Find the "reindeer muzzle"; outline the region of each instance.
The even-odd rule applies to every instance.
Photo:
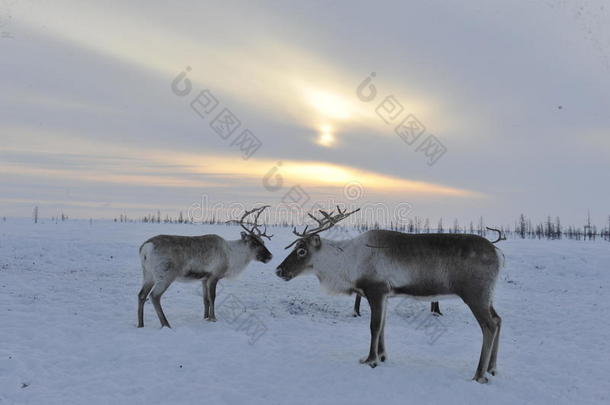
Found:
[[[288,281],[292,279],[292,278],[290,275],[286,274],[285,270],[280,266],[278,266],[276,270],[276,275],[286,281]]]

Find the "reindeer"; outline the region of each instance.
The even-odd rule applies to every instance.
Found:
[[[361,300],[361,296],[357,294],[356,296],[353,313],[353,317],[361,317],[360,310]],[[440,306],[438,301],[432,301],[430,310],[433,315],[437,316],[441,316],[443,315],[440,310]],[[507,240],[500,230],[494,228],[486,227],[488,230],[493,231],[498,233],[498,238],[490,243],[495,244],[503,240]]]
[[[229,242],[217,235],[206,235],[193,237],[166,235],[158,235],[144,242],[139,251],[143,270],[143,284],[138,296],[138,327],[143,327],[143,314],[144,304],[149,293],[154,307],[162,326],[170,327],[162,309],[160,301],[163,294],[174,281],[201,281],[203,286],[204,319],[216,322],[214,306],[217,282],[224,277],[234,277],[241,273],[253,259],[267,264],[273,256],[265,246],[262,237],[270,240],[273,235],[266,235],[266,228],[261,232],[257,220],[268,205],[245,212],[240,220],[228,221],[239,223],[244,230],[241,234],[241,239]],[[254,214],[254,222],[244,222],[247,217]],[[245,225],[251,225],[250,229]]]
[[[371,311],[370,331],[371,335],[369,355],[359,362],[374,367],[387,359],[384,341],[384,331],[387,308],[387,297],[405,295],[430,299],[438,296],[453,295],[459,296],[471,309],[482,330],[483,341],[479,362],[473,379],[480,383],[487,382],[486,371],[495,376],[501,321],[492,304],[494,286],[499,272],[501,255],[493,244],[480,236],[464,234],[408,234],[385,230],[371,230],[351,239],[340,241],[323,239],[318,235],[359,210],[349,212],[341,211],[337,214],[320,211],[322,219],[314,218],[318,226],[310,230],[307,226],[300,234],[295,228],[293,232],[298,238],[285,248],[295,245],[293,250],[277,268],[276,275],[287,281],[301,274],[314,273],[317,277],[322,287],[333,293],[358,294],[367,298]]]

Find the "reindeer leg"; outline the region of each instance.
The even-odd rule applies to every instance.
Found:
[[[488,368],[490,361],[490,357],[494,340],[497,335],[498,327],[491,314],[489,302],[481,300],[474,301],[466,301],[467,305],[469,306],[480,326],[483,334],[483,342],[479,362],[473,379],[480,383],[485,383],[489,381],[485,376],[485,373]]]
[[[144,327],[143,315],[144,317],[144,305],[147,297],[154,285],[154,281],[150,280],[145,280],[143,285],[138,295],[138,328]]]
[[[497,330],[493,343],[489,364],[487,371],[491,374],[495,376],[497,372],[496,365],[497,355],[499,343],[501,326],[501,317],[497,313],[491,304],[490,310],[492,317],[496,324]]]
[[[378,347],[378,353],[379,357],[382,362],[385,362],[387,358],[387,355],[385,350],[384,337],[386,319],[387,311],[387,296],[384,301],[384,308],[382,316],[382,323],[381,330],[379,338]]]
[[[215,307],[214,307],[216,295],[216,288],[218,279],[212,277],[208,279],[206,284],[207,288],[207,293],[209,304],[209,317],[206,319],[211,322],[216,322],[215,311]]]
[[[439,302],[438,302],[434,301],[436,302],[431,302],[431,311],[434,315],[438,316],[442,316],[443,315],[440,310]]]
[[[207,280],[205,279],[203,280],[202,281],[203,301],[204,309],[204,320],[209,318],[209,295],[207,289],[207,284],[206,286]]]
[[[371,337],[370,349],[368,357],[360,360],[361,364],[367,364],[373,368],[378,365],[379,357],[379,351],[378,353],[381,332],[383,328],[383,315],[385,311],[387,287],[383,285],[374,285],[365,290],[365,295],[369,303],[371,311],[371,319],[370,323]]]
[[[356,296],[354,307],[353,316],[356,317],[357,317],[361,316],[360,311],[361,297],[358,293]]]
[[[161,323],[161,327],[166,327],[171,328],[170,324],[169,324],[161,306],[160,299],[163,294],[171,284],[174,280],[174,278],[166,278],[157,281],[154,286],[150,295],[152,302]]]

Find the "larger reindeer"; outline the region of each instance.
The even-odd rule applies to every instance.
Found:
[[[314,273],[323,287],[332,292],[350,294],[354,292],[367,298],[371,311],[371,338],[369,355],[360,362],[375,367],[387,357],[384,342],[384,330],[388,296],[403,295],[431,298],[446,295],[457,295],[469,306],[480,326],[483,334],[483,342],[479,362],[473,379],[480,383],[487,383],[486,372],[495,375],[501,320],[492,305],[493,292],[501,261],[499,251],[486,239],[475,235],[453,234],[408,234],[384,230],[371,230],[351,239],[337,242],[320,238],[319,234],[357,211],[348,212],[340,211],[335,215],[321,211],[322,219],[313,218],[318,222],[317,228],[309,230],[307,226],[303,232],[293,231],[299,238],[285,248],[295,245],[293,250],[277,268],[277,275],[287,281],[301,274]]]
[[[146,299],[149,294],[162,326],[170,327],[160,303],[161,296],[175,280],[186,281],[202,281],[204,294],[204,319],[216,322],[214,307],[217,283],[221,278],[238,276],[253,259],[267,264],[273,257],[264,245],[263,236],[269,239],[274,235],[267,235],[265,230],[261,231],[257,222],[261,214],[268,206],[246,211],[239,221],[229,221],[239,223],[244,230],[241,234],[241,240],[227,241],[217,235],[207,235],[191,237],[166,235],[158,235],[144,242],[139,251],[143,270],[143,284],[138,296],[138,327],[143,327],[143,312]],[[249,223],[244,221],[249,215],[254,215],[254,221]]]

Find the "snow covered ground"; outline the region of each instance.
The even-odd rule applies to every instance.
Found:
[[[264,403],[268,404],[467,403],[492,402],[496,404],[535,403],[578,404],[610,402],[610,327],[607,319],[610,308],[610,243],[602,242],[508,240],[500,243],[507,260],[496,289],[495,307],[503,318],[498,374],[486,386],[470,381],[477,364],[482,332],[464,304],[457,300],[441,302],[442,318],[431,317],[426,303],[398,298],[391,299],[386,335],[389,361],[374,369],[358,364],[358,359],[367,354],[369,341],[368,308],[363,302],[363,318],[352,318],[353,297],[324,295],[313,276],[298,278],[287,283],[274,276],[274,269],[287,253],[283,248],[292,239],[289,229],[273,228],[272,263],[253,263],[238,280],[224,280],[217,299],[217,323],[204,323],[200,284],[173,284],[163,298],[164,308],[173,329],[161,329],[151,304],[145,305],[145,329],[136,329],[136,296],[142,280],[137,249],[146,238],[161,233],[193,235],[213,232],[234,240],[240,232],[238,227],[70,221],[57,224],[47,221],[36,225],[27,220],[8,219],[0,224],[0,404],[49,404]]]

